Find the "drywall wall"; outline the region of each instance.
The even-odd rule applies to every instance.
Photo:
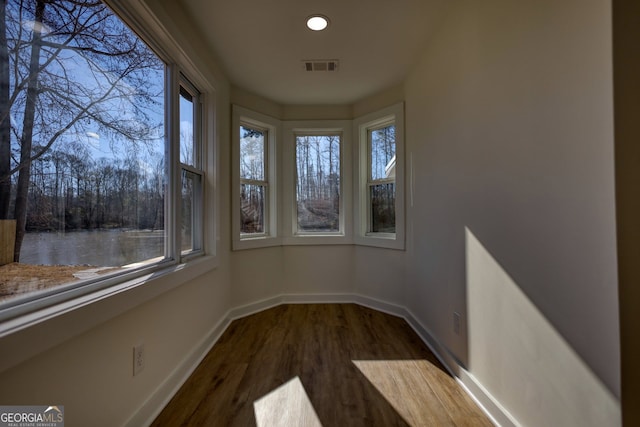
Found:
[[[517,421],[522,425],[596,426],[620,426],[620,402],[602,383],[593,372],[525,295],[519,287],[468,228],[466,234],[466,255],[469,353],[470,367],[475,376],[482,378],[482,386],[489,390],[497,401],[506,403],[510,412],[517,415]]]
[[[398,84],[380,92],[371,95],[353,104],[352,109],[353,114],[351,118],[355,119],[380,110],[404,101],[404,84]]]
[[[355,293],[371,298],[404,307],[406,303],[405,298],[405,251],[362,246],[357,246],[352,261],[354,279]]]
[[[232,86],[230,92],[230,102],[234,105],[238,105],[269,116],[279,119],[281,119],[283,112],[283,107],[279,104],[260,96],[247,91],[244,89],[236,86]]]
[[[232,306],[235,307],[276,296],[282,293],[284,277],[282,247],[278,246],[265,248],[235,251],[230,256],[232,280],[231,298]]]
[[[218,273],[205,275],[113,319],[91,329],[0,374],[0,402],[5,405],[56,404],[65,406],[65,420],[68,425],[115,426],[123,425],[172,374],[185,361],[200,355],[202,341],[228,310],[227,284],[222,281]],[[133,346],[143,343],[145,347],[145,366],[142,372],[133,377]],[[42,333],[56,333],[45,328]],[[10,351],[21,351],[18,347]]]
[[[614,206],[613,129],[611,48],[611,5],[609,1],[520,1],[493,0],[485,2],[456,1],[442,26],[405,82],[407,150],[410,194],[408,211],[407,306],[442,344],[446,345],[490,393],[500,394],[500,402],[517,419],[530,419],[512,395],[499,393],[493,380],[500,378],[506,390],[533,386],[532,394],[543,394],[566,379],[556,376],[541,384],[531,380],[539,374],[536,365],[524,362],[516,367],[521,375],[508,376],[499,360],[489,358],[496,348],[506,353],[503,358],[516,357],[501,335],[485,329],[483,347],[472,347],[478,325],[486,325],[481,316],[498,309],[497,302],[517,305],[517,301],[504,301],[504,295],[490,294],[481,299],[469,299],[465,229],[469,229],[505,273],[599,381],[575,384],[571,390],[581,397],[584,387],[601,387],[618,398],[620,390],[616,253]],[[545,408],[545,426],[565,418],[552,408]],[[453,332],[453,311],[463,315],[460,333]],[[496,280],[489,274],[476,285],[489,294],[494,288],[482,280]],[[499,322],[510,323],[523,321],[515,310]],[[588,398],[577,406],[587,411]],[[542,345],[534,337],[531,346]]]
[[[284,246],[283,251],[284,275],[285,279],[283,292],[287,294],[329,294],[352,293],[354,289],[353,272],[352,268],[354,249],[354,245],[327,245],[323,246]]]

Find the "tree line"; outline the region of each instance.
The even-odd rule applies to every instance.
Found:
[[[378,232],[395,233],[395,203],[396,197],[395,174],[395,165],[392,161],[396,157],[395,125],[391,125],[371,131],[370,140],[370,179],[372,183],[369,187],[370,219],[369,232]]]
[[[340,159],[340,137],[335,135],[327,136],[297,136],[296,141],[297,181],[297,201],[326,200],[333,200],[339,197]]]
[[[296,168],[297,182],[296,187],[298,226],[300,230],[309,231],[337,231],[339,227],[340,181],[340,135],[335,135],[296,136]]]
[[[100,135],[113,141],[123,141],[132,153],[162,141],[163,123],[164,63],[100,0],[0,0],[0,219],[16,219],[15,261],[19,261],[22,242],[27,229],[34,227],[95,227],[106,224],[128,224],[132,215],[139,215],[141,205],[158,203],[151,189],[153,181],[130,158],[112,161],[111,166],[79,157],[77,135]],[[106,207],[109,201],[121,212],[113,212]],[[129,195],[125,198],[124,183],[129,186]]]
[[[240,176],[241,180],[240,199],[240,229],[242,233],[263,233],[265,229],[265,186],[268,179],[266,175],[265,140],[265,133],[247,126],[241,125],[240,130]]]
[[[157,158],[153,164],[141,161],[135,157],[121,159],[101,158],[97,161],[85,156],[56,150],[34,161],[31,168],[31,180],[28,193],[28,209],[26,219],[26,231],[62,231],[122,228],[155,230],[164,228],[164,191],[163,187],[164,165],[162,158]]]

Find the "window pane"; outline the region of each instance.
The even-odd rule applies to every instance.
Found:
[[[340,194],[340,135],[320,135],[318,136],[296,136],[296,160],[297,180],[296,184],[297,216],[298,231],[309,232],[336,232],[340,231],[339,216]]]
[[[200,212],[202,188],[202,176],[183,169],[182,174],[182,224],[181,251],[197,250],[201,249],[200,238],[201,216]]]
[[[265,220],[264,216],[265,198],[266,187],[262,185],[257,185],[241,184],[241,194],[240,213],[241,217],[240,228],[241,233],[250,234],[265,233]]]
[[[93,280],[109,273],[122,271],[126,265],[163,258],[164,238],[165,169],[164,156],[164,63],[102,3],[93,1],[60,1],[48,2],[29,2],[6,1],[6,51],[10,73],[0,76],[0,85],[14,95],[0,113],[0,118],[10,118],[11,127],[0,127],[0,213],[0,217],[16,220],[15,262],[11,274],[0,265],[0,294],[8,298],[84,279]],[[41,45],[36,62],[41,67],[35,71],[28,67],[37,51],[26,46]]]
[[[194,131],[195,127],[194,118],[194,100],[192,95],[185,89],[181,86],[180,91],[180,101],[179,105],[180,113],[180,162],[191,166],[195,166],[194,149]]]
[[[395,157],[396,153],[395,134],[395,126],[391,125],[383,128],[370,131],[370,148],[371,162],[370,179],[375,180],[390,178],[395,178]]]
[[[370,185],[370,197],[371,217],[370,232],[395,233],[395,184],[389,183],[390,184]]]
[[[248,127],[240,126],[240,178],[244,179],[260,181],[265,181],[265,133]]]

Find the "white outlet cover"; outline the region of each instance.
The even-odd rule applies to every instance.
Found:
[[[144,344],[140,344],[133,347],[133,375],[136,376],[144,370],[145,360],[145,353]]]

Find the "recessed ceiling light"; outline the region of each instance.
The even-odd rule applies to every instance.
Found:
[[[329,24],[329,20],[326,16],[320,15],[313,15],[307,18],[307,27],[314,31],[321,31],[327,28]]]

